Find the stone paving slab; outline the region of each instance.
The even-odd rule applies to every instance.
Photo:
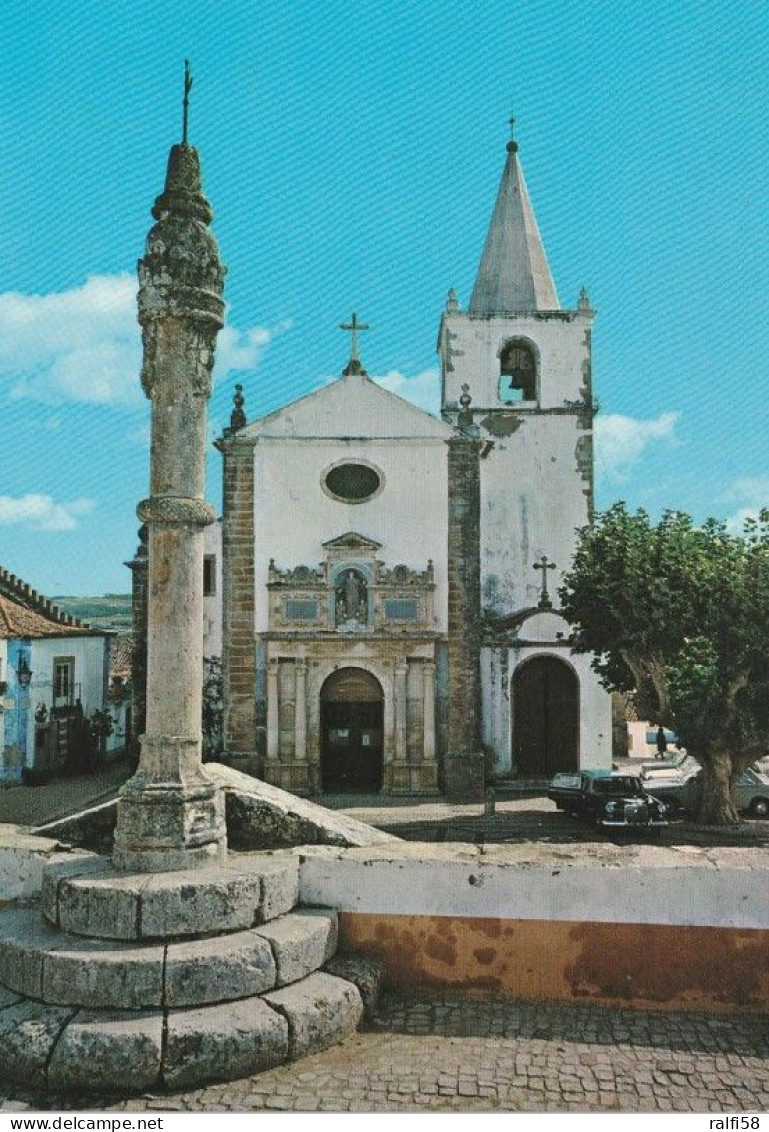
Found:
[[[279,1064],[287,1058],[289,1050],[288,1022],[262,999],[253,999],[225,1005],[170,1013],[168,1018],[167,1043],[163,1066],[163,1078],[169,1087],[176,1088],[208,1080],[230,1080]]]
[[[77,1014],[64,1029],[54,1051],[47,1070],[49,1086],[53,1088],[97,1089],[114,1088],[132,1092],[139,1092],[156,1084],[160,1075],[163,1032],[163,1012],[115,1012],[112,1016],[84,1011]]]
[[[208,939],[169,944],[166,952],[164,1000],[169,1007],[194,1006],[249,997],[275,987],[277,974],[275,961],[270,943],[255,931],[247,931]]]
[[[43,1082],[47,1064],[66,1024],[73,1016],[75,1011],[66,1007],[46,1006],[25,999],[0,1009],[0,1079],[22,1080],[34,1084],[38,1081]]]
[[[0,913],[0,980],[8,989],[52,1004],[109,1007],[137,1008],[162,1004],[164,947],[160,945],[123,945],[110,941],[85,939],[66,935],[50,927],[40,915],[38,906],[16,907]]]
[[[342,1044],[302,1060],[224,1084],[124,1099],[80,1094],[42,1096],[29,1089],[0,1089],[0,1111],[46,1108],[74,1111],[168,1112],[343,1111],[364,1112],[477,1111],[536,1112],[636,1112],[761,1113],[769,1111],[769,1029],[766,1018],[619,1010],[573,1005],[462,1002],[449,998],[412,1000],[389,994],[381,1004],[376,1029],[352,1035]]]

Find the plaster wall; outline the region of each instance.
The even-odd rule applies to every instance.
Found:
[[[541,592],[542,576],[532,566],[545,554],[557,569],[548,571],[548,586],[551,596],[555,596],[563,574],[570,566],[574,551],[576,529],[588,522],[587,484],[578,466],[578,445],[586,434],[576,414],[550,416],[521,412],[511,423],[517,426],[508,436],[493,436],[494,447],[480,463],[481,608],[500,615],[536,605]],[[482,429],[486,418],[477,414]]]
[[[345,947],[376,954],[384,965],[386,983],[406,991],[453,988],[464,996],[591,1002],[648,1009],[768,1012],[769,982],[765,960],[769,939],[769,874],[764,851],[677,851],[637,845],[608,861],[604,846],[591,859],[573,848],[540,845],[492,846],[402,844],[368,850],[301,849],[300,898],[306,903],[332,905],[340,912],[340,936]]]
[[[255,540],[255,630],[264,633],[268,625],[268,596],[266,585],[270,557],[281,570],[299,565],[315,566],[325,558],[323,543],[352,530],[382,543],[378,556],[390,567],[401,563],[414,570],[424,570],[430,557],[434,562],[436,630],[445,632],[447,596],[446,532],[447,526],[447,455],[444,441],[421,437],[409,438],[330,440],[260,438],[254,446],[255,493],[254,508]],[[322,476],[331,465],[352,459],[373,464],[383,474],[383,488],[372,500],[350,505],[332,498],[321,488]]]
[[[639,843],[609,862],[600,851],[591,859],[564,845],[557,854],[550,845],[436,845],[411,842],[368,849],[301,849],[300,894],[302,902],[336,907],[339,912],[549,921],[651,924],[769,930],[769,871],[766,853],[760,850],[680,851]]]

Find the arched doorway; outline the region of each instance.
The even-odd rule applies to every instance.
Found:
[[[378,680],[369,672],[359,667],[340,668],[328,677],[321,690],[321,771],[322,787],[325,792],[372,792],[381,790],[383,773],[383,692]]]
[[[517,777],[545,778],[559,772],[579,770],[579,682],[576,674],[569,664],[553,656],[540,655],[524,662],[516,670],[513,677],[513,763]]]

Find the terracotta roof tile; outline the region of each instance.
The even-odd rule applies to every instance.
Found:
[[[63,612],[37,591],[4,568],[0,567],[0,638],[6,639],[19,637],[32,638],[107,635],[105,631],[92,628],[89,624]]]

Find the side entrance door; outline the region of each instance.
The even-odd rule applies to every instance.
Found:
[[[537,656],[520,665],[513,676],[513,763],[517,777],[544,778],[559,772],[577,771],[579,767],[579,681],[571,666],[555,657]]]

